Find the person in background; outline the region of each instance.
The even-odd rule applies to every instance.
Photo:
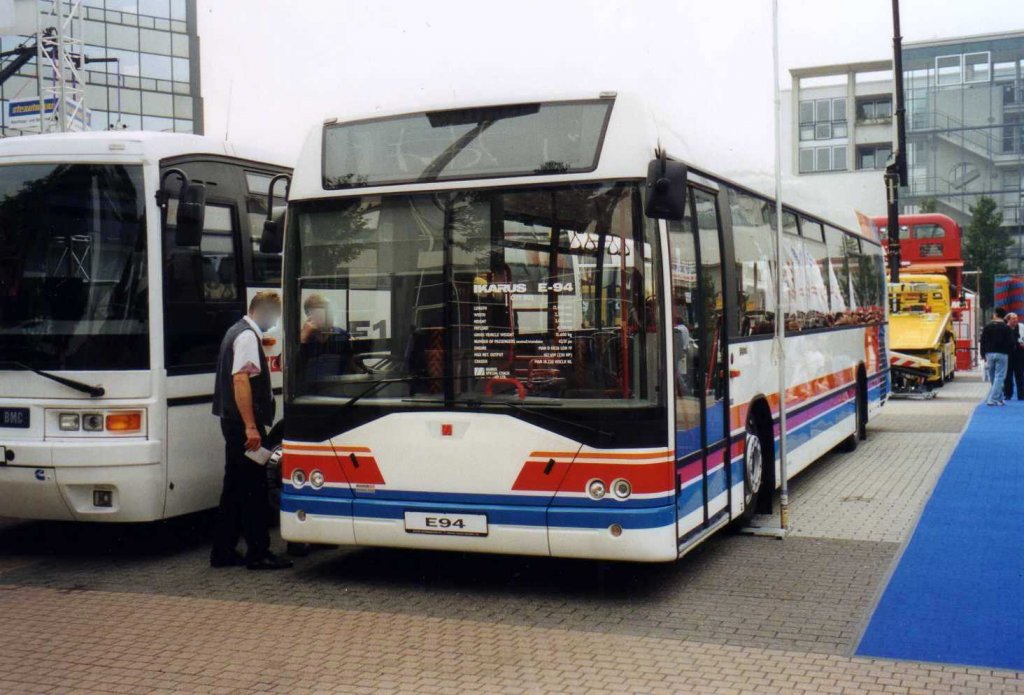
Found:
[[[996,307],[994,318],[984,328],[981,335],[980,348],[981,354],[986,363],[986,374],[990,382],[991,386],[986,403],[990,406],[1005,405],[1004,391],[1008,360],[1008,356],[1015,347],[1017,342],[1016,334],[1005,322],[1006,311],[1001,307]]]
[[[1016,388],[1017,400],[1024,400],[1024,326],[1021,325],[1017,314],[1011,312],[1006,315],[1006,323],[1013,331],[1016,339],[1014,347],[1008,357],[1008,368],[1004,388],[1005,399],[1012,399]]]
[[[275,407],[268,363],[262,347],[263,334],[276,324],[281,314],[281,301],[277,291],[260,291],[251,300],[248,314],[227,330],[220,347],[213,401],[213,413],[219,417],[225,444],[225,474],[210,562],[211,567],[220,568],[245,564],[251,570],[280,569],[291,567],[293,562],[275,555],[270,550],[267,473],[264,465],[249,458],[245,453],[260,451],[267,437],[266,429],[273,424]],[[240,535],[244,535],[247,554],[243,557],[235,550]]]

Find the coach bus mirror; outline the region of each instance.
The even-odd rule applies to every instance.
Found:
[[[646,217],[678,221],[683,219],[685,213],[687,169],[684,163],[659,157],[649,163],[646,185],[645,211]]]
[[[260,253],[273,254],[279,253],[283,250],[284,222],[284,218],[286,207],[282,206],[278,206],[273,208],[271,215],[264,220],[263,230],[260,242]]]
[[[206,189],[203,184],[189,184],[182,187],[177,207],[175,241],[179,247],[195,247],[200,246],[205,220],[205,211]]]

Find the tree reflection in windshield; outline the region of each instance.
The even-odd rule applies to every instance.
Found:
[[[297,208],[292,235],[300,317],[291,339],[301,338],[291,382],[297,395],[355,396],[376,380],[393,379],[359,401],[416,396],[416,402],[522,400],[585,403],[652,403],[656,392],[660,324],[656,291],[657,245],[641,220],[635,184],[594,184],[509,190],[469,190],[440,194],[357,198],[313,203]],[[313,333],[311,307],[328,328]]]
[[[149,366],[146,252],[142,167],[136,166],[61,163],[0,166],[0,355],[42,369],[143,369]]]

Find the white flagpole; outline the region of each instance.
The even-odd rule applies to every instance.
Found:
[[[781,141],[781,102],[779,72],[779,59],[778,0],[772,0],[773,58],[774,91],[775,187],[776,211],[776,259],[777,283],[775,325],[776,329],[775,344],[778,373],[779,405],[779,443],[777,449],[781,481],[780,494],[780,518],[781,530],[784,535],[788,529],[788,515],[789,509],[787,463],[786,373],[785,332],[785,310],[783,286],[783,213],[782,190]]]

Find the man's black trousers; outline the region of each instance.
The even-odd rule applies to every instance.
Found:
[[[225,472],[211,559],[216,560],[227,560],[231,558],[240,537],[244,536],[247,548],[246,561],[257,561],[266,555],[269,549],[269,512],[267,474],[265,467],[245,457],[245,427],[243,422],[221,418],[221,427],[225,442]],[[260,427],[261,438],[266,439],[265,431]]]

